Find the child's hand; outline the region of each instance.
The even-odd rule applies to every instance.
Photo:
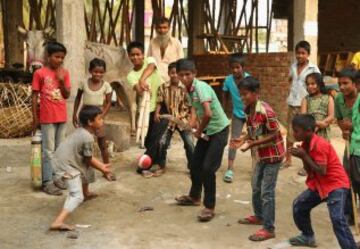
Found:
[[[79,121],[76,115],[73,115],[73,124],[75,128],[78,128],[79,126]]]
[[[154,121],[159,123],[160,121],[160,114],[156,112],[154,116]]]
[[[235,139],[231,139],[229,143],[229,147],[232,149],[237,149],[244,144],[245,141],[241,138],[233,138]]]
[[[65,74],[65,70],[64,69],[60,67],[61,68],[57,69],[56,73],[56,77],[57,79],[60,83],[64,83]]]
[[[342,134],[343,139],[348,140],[350,140],[350,136],[351,134],[350,130],[344,130],[343,129]]]
[[[103,173],[106,174],[111,172],[110,168],[111,164],[109,163],[107,164],[103,164]]]
[[[316,121],[316,128],[319,129],[323,129],[327,127],[328,127],[328,123],[323,121]]]
[[[302,147],[298,146],[299,147],[292,147],[288,149],[288,152],[294,156],[299,158],[301,159],[305,157],[306,153],[306,152]]]
[[[138,83],[141,90],[144,91],[149,91],[149,86],[146,81],[142,80],[141,79]]]
[[[240,150],[243,152],[247,152],[246,151],[253,147],[254,141],[250,140],[246,140],[248,141],[245,141],[241,147],[240,146]]]

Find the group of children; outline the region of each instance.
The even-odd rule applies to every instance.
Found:
[[[239,54],[230,55],[229,62],[232,73],[224,82],[222,103],[225,107],[230,92],[233,106],[233,115],[231,125],[231,138],[228,144],[228,139],[230,123],[213,89],[206,83],[197,79],[194,61],[182,59],[170,64],[168,68],[169,82],[162,83],[155,61],[150,57],[145,57],[143,43],[131,42],[126,50],[133,67],[126,78],[140,96],[146,91],[151,91],[150,122],[145,144],[146,152],[152,159],[156,169],[145,171],[139,167],[137,171],[145,176],[157,176],[163,174],[166,168],[166,153],[175,129],[179,132],[184,144],[191,181],[190,193],[176,198],[177,205],[200,206],[202,191],[204,189],[203,208],[198,216],[199,221],[210,221],[215,215],[216,193],[216,172],[220,168],[225,146],[229,144],[228,169],[224,176],[224,181],[232,183],[234,175],[234,162],[236,150],[246,151],[251,150],[253,156],[254,168],[252,179],[252,202],[254,214],[238,220],[242,224],[263,226],[248,238],[254,241],[261,241],[275,237],[275,191],[278,173],[281,167],[290,165],[292,155],[303,161],[303,170],[299,173],[307,176],[306,184],[309,188],[296,198],[293,205],[294,222],[302,234],[290,239],[291,245],[315,247],[316,243],[310,220],[310,210],[326,200],[335,234],[342,248],[358,248],[353,238],[344,213],[349,199],[350,179],[356,193],[360,192],[360,99],[356,85],[358,75],[354,70],[346,69],[341,72],[339,78],[340,93],[334,99],[326,93],[324,83],[317,67],[309,63],[310,43],[301,40],[296,46],[296,62],[291,67],[291,88],[288,100],[289,112],[287,146],[286,150],[276,114],[269,104],[261,100],[259,94],[260,82],[244,70],[244,57]],[[106,63],[98,58],[91,61],[89,71],[92,77],[80,84],[74,105],[73,122],[77,130],[65,139],[66,105],[64,100],[70,96],[70,81],[68,72],[61,66],[66,54],[65,46],[56,42],[52,42],[47,45],[47,66],[35,72],[33,82],[33,100],[34,130],[40,123],[43,137],[43,189],[46,193],[59,195],[66,186],[69,192],[64,207],[50,227],[54,230],[72,230],[71,226],[65,224],[65,218],[84,200],[97,196],[89,190],[89,183],[94,182],[94,168],[101,172],[108,181],[116,180],[111,171],[104,136],[103,119],[111,106],[111,86],[101,78],[106,71]],[[344,139],[348,141],[344,155],[344,168],[341,164],[329,140],[329,126],[336,117]],[[103,163],[93,157],[93,135],[96,136],[102,155]],[[38,98],[40,94],[40,111],[38,114]],[[171,115],[171,119],[165,119],[163,114]],[[241,132],[246,123],[247,133]],[[303,143],[294,147],[295,140]],[[81,100],[84,105],[78,114]],[[197,138],[197,143],[193,144],[193,137]]]

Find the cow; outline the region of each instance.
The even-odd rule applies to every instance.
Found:
[[[86,41],[84,49],[85,63],[84,71],[87,76],[88,72],[89,62],[95,57],[105,60],[107,67],[107,71],[103,79],[109,82],[116,93],[118,100],[126,106],[129,111],[131,127],[131,135],[134,135],[136,131],[136,112],[137,108],[136,101],[136,93],[126,81],[126,75],[131,70],[132,66],[125,49],[121,47],[116,47],[108,45]],[[45,62],[44,58],[45,52],[45,43],[50,40],[54,30],[50,28],[43,30],[27,30],[22,27],[18,27],[18,31],[24,36],[27,47],[27,61],[28,69],[33,72],[35,70],[43,66]]]

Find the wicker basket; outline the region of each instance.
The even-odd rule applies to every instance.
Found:
[[[32,123],[31,100],[31,90],[28,85],[18,84],[4,83],[0,83],[0,97],[1,95],[0,104],[0,138],[9,138],[22,137],[30,134],[32,129]]]

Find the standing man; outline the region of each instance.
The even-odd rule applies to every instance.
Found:
[[[160,17],[156,24],[156,30],[157,36],[150,41],[150,43],[147,56],[155,58],[160,73],[162,78],[163,82],[166,82],[170,80],[168,74],[168,66],[169,64],[178,60],[184,57],[183,48],[181,42],[177,39],[171,36],[169,31],[170,29],[170,22],[168,18],[164,17]]]

